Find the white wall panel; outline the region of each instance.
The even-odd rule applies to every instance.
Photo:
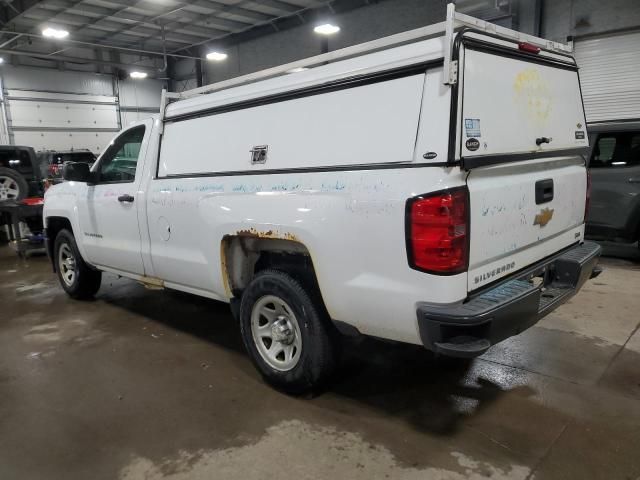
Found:
[[[166,84],[163,80],[146,79],[144,80],[124,80],[119,82],[119,96],[120,104],[125,107],[159,108],[161,92]]]
[[[121,123],[123,128],[131,124],[131,123],[146,119],[158,114],[160,110],[156,111],[147,111],[149,110],[141,111],[135,111],[121,110],[120,114],[121,116]]]
[[[15,131],[13,134],[14,144],[21,145],[32,146],[36,151],[47,150],[55,150],[88,149],[95,153],[101,153],[111,140],[116,134],[116,132],[76,132],[44,131],[40,132],[32,131]]]
[[[640,119],[640,32],[635,32],[590,39],[580,40],[575,43],[575,56],[580,68],[580,76],[587,118],[588,122],[611,120]]]

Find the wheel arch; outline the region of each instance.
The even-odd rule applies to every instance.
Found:
[[[287,273],[307,287],[314,289],[322,296],[311,253],[307,246],[295,237],[279,238],[274,238],[253,233],[244,233],[235,235],[225,235],[222,240],[220,253],[223,284],[227,294],[233,299],[241,296],[242,292],[258,272],[268,269],[280,270]]]
[[[52,264],[53,271],[56,272],[56,264],[54,256],[54,246],[56,237],[61,230],[68,229],[75,237],[75,233],[71,222],[68,218],[60,216],[50,216],[45,218],[45,232],[47,240],[46,243],[46,248],[48,256]]]

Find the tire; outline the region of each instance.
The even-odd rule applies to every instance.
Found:
[[[23,176],[14,170],[8,168],[0,167],[0,201],[11,200],[22,200],[28,196],[29,186],[27,182]]]
[[[319,294],[311,291],[311,287],[303,288],[302,284],[286,273],[276,270],[264,270],[257,274],[242,294],[239,317],[242,339],[252,361],[267,383],[282,391],[293,394],[299,394],[313,391],[324,385],[332,373],[338,360],[339,350],[339,338],[322,304]]]
[[[56,235],[54,246],[54,260],[59,281],[62,287],[69,296],[75,299],[91,299],[100,288],[101,280],[101,272],[93,269],[85,263],[77,247],[74,236],[69,230],[63,229]]]

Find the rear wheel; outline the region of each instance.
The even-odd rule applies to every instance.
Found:
[[[78,250],[73,234],[69,230],[63,229],[56,236],[54,247],[54,260],[56,263],[56,270],[61,285],[68,295],[76,299],[87,299],[93,297],[100,287],[101,281],[101,272],[90,268],[84,261]]]
[[[0,168],[0,201],[13,200],[21,200],[27,196],[29,187],[24,177],[14,170],[7,168]]]
[[[268,383],[279,389],[291,393],[301,393],[314,390],[322,385],[329,377],[337,362],[337,346],[338,338],[322,305],[311,299],[319,297],[308,291],[296,280],[286,273],[275,270],[266,270],[259,273],[244,291],[240,308],[240,322],[243,341],[252,361]]]

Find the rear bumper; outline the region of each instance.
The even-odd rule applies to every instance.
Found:
[[[440,307],[419,303],[417,310],[419,331],[423,345],[434,352],[454,357],[474,357],[482,354],[491,346],[532,326],[540,319],[571,298],[589,278],[597,276],[601,271],[596,265],[602,249],[597,243],[585,242],[528,268],[494,287],[470,298],[467,302],[454,306]]]

